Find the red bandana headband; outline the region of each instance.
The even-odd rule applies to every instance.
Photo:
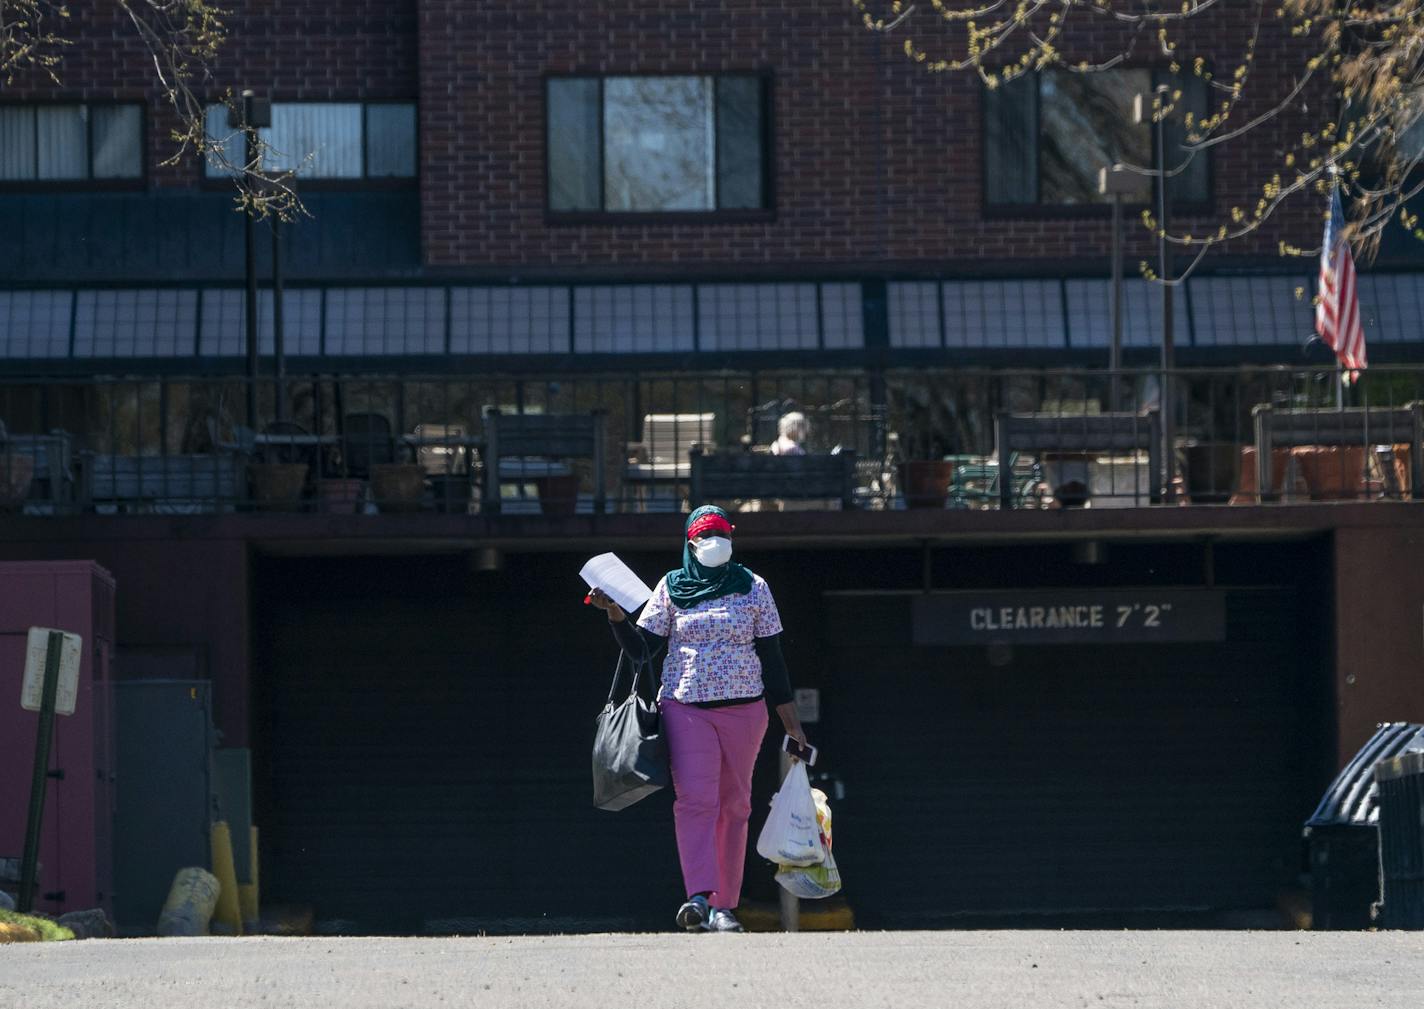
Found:
[[[704,533],[710,531],[721,533],[728,536],[732,534],[734,526],[721,516],[713,513],[702,516],[688,526],[687,533],[687,538],[691,540]]]

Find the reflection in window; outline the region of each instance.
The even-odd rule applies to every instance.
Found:
[[[1106,200],[1098,192],[1099,169],[1118,162],[1140,165],[1152,165],[1151,125],[1133,123],[1134,96],[1150,92],[1150,74],[1144,70],[1096,74],[1079,74],[1052,70],[1040,75],[1041,120],[1039,134],[1039,163],[1042,176],[1041,202],[1051,204],[1084,204]],[[1151,178],[1143,176],[1137,189],[1128,200],[1143,203],[1151,199]]]
[[[416,111],[414,103],[381,103],[366,106],[365,140],[366,150],[366,172],[369,177],[413,177],[417,174],[416,157]]]
[[[711,80],[704,77],[644,77],[608,79],[604,85],[603,123],[604,135],[604,209],[614,211],[644,210],[649,211],[709,210],[713,208],[715,161],[713,155],[714,122],[711,103]]]
[[[679,212],[766,207],[763,137],[764,125],[763,82],[755,76],[668,76],[550,79],[547,90],[547,131],[549,205],[552,210],[600,210],[614,212]]]
[[[91,107],[92,125],[92,172],[94,178],[134,178],[142,175],[142,111],[137,105]]]
[[[552,210],[572,210],[600,207],[599,182],[601,167],[600,136],[600,81],[592,78],[561,78],[548,81],[547,110],[549,205]]]
[[[1415,162],[1424,156],[1424,96],[1415,90],[1403,104],[1396,120],[1398,133],[1395,145],[1397,156],[1405,162]]]
[[[67,180],[85,178],[87,174],[87,116],[85,107],[77,105],[38,106],[36,119],[37,135],[37,177],[43,179]]]
[[[416,176],[416,109],[413,103],[272,103],[272,127],[257,130],[266,145],[264,169],[294,172],[298,177],[318,179],[407,178]],[[245,156],[243,134],[228,125],[228,107],[217,103],[207,107],[207,141],[216,151],[226,151],[231,168],[239,169]],[[205,171],[210,178],[225,174],[216,157],[210,157]]]
[[[65,181],[142,178],[143,125],[141,106],[72,104],[0,105],[0,181]]]
[[[362,173],[361,133],[362,129],[361,105],[352,103],[305,103],[301,104],[273,104],[269,141],[270,169],[316,178],[359,178]]]
[[[1184,116],[1188,112],[1199,118],[1206,113],[1206,83],[1195,77],[1178,80],[1140,68],[1087,73],[1053,70],[1022,76],[985,94],[985,194],[990,205],[1089,205],[1110,201],[1098,192],[1099,169],[1118,162],[1150,167],[1155,163],[1151,123],[1134,123],[1133,107],[1136,94],[1150,95],[1157,80],[1183,92],[1164,128],[1168,170],[1177,170],[1168,184],[1174,202],[1205,202],[1209,197],[1208,158],[1203,152],[1189,158]],[[1131,202],[1148,203],[1153,197],[1153,179],[1143,175],[1138,189],[1128,197]]]

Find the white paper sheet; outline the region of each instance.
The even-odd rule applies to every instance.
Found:
[[[612,552],[592,557],[580,571],[580,575],[591,588],[599,588],[627,612],[634,612],[645,603],[652,593],[652,589],[648,586]]]

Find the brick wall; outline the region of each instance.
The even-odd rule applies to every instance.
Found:
[[[215,66],[214,93],[251,84],[289,101],[420,96],[423,260],[435,272],[595,269],[626,275],[685,267],[822,271],[871,263],[966,271],[1036,258],[1047,270],[1068,264],[1105,266],[1110,241],[1107,218],[987,217],[983,211],[979,81],[968,74],[929,75],[904,58],[898,36],[882,40],[861,28],[849,3],[802,0],[765,4],[745,0],[484,2],[458,0],[341,0],[322,4],[253,0],[228,4],[232,38]],[[775,218],[753,223],[563,225],[546,214],[543,77],[550,73],[710,72],[760,69],[773,75]],[[64,58],[62,89],[32,77],[7,90],[7,97],[147,98],[150,105],[149,158],[151,185],[170,187],[201,185],[197,163],[158,168],[172,146],[149,66],[112,8],[96,0]],[[1216,215],[1191,223],[1203,233],[1225,220],[1231,205],[1255,206],[1261,181],[1302,125],[1287,118],[1218,151],[1214,164]],[[1276,102],[1300,53],[1269,18],[1243,118]],[[1318,239],[1319,219],[1314,198],[1294,201],[1260,233],[1229,248],[1232,255],[1272,257],[1281,238],[1312,246]],[[1253,5],[1229,4],[1197,29],[1210,45],[1183,45],[1228,74],[1239,58]],[[1104,17],[1064,46],[1069,63],[1117,50],[1123,30]],[[1141,226],[1129,221],[1128,271],[1154,251]],[[1136,66],[1160,65],[1148,32],[1133,51]],[[1318,90],[1301,99],[1319,105]]]
[[[279,100],[348,100],[356,98],[411,98],[416,96],[416,0],[339,0],[291,2],[280,0],[232,0],[217,5],[231,13],[223,19],[231,35],[212,67],[213,79],[204,97],[218,98],[227,89],[252,87]],[[126,19],[111,0],[88,0],[73,7],[74,28],[65,32],[75,43],[63,49],[58,87],[41,74],[27,73],[3,91],[4,100],[55,99],[144,101],[148,105],[147,172],[152,186],[199,186],[202,168],[194,157],[172,167],[160,164],[176,152],[171,136],[175,119],[154,79],[153,65]]]
[[[1027,257],[1106,260],[1110,231],[1107,219],[986,219],[982,211],[979,81],[966,74],[932,76],[908,63],[896,38],[880,40],[860,27],[849,4],[796,0],[767,5],[734,0],[652,4],[635,0],[472,5],[453,0],[421,3],[420,31],[423,149],[422,186],[426,262],[437,267],[481,267],[505,264],[614,265],[627,269],[681,263],[806,267],[885,261],[956,267]],[[546,222],[543,146],[543,74],[554,72],[638,73],[765,69],[773,73],[777,218],[755,224],[566,226]],[[1223,217],[1233,204],[1256,205],[1261,165],[1280,164],[1276,150],[1301,127],[1285,120],[1222,152],[1215,165],[1217,204]],[[1238,254],[1274,253],[1282,236],[1311,245],[1320,223],[1308,201],[1298,201],[1263,233],[1231,250]],[[1249,29],[1249,5],[1235,4],[1200,30],[1204,37],[1235,42],[1205,50],[1214,67],[1234,67]],[[1277,100],[1291,47],[1278,32],[1259,48],[1252,107],[1259,110]],[[1068,48],[1070,62],[1114,51],[1123,30],[1100,18]],[[1129,270],[1152,251],[1139,225],[1128,253]],[[1153,65],[1153,55],[1143,43],[1133,53],[1139,65]]]

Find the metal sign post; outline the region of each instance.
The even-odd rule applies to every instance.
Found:
[[[18,904],[19,912],[33,911],[44,803],[54,719],[63,679],[66,702],[62,709],[65,714],[73,714],[78,675],[81,637],[56,630],[31,627],[24,685],[22,691],[22,706],[33,711],[34,694],[39,693],[39,719]],[[44,644],[42,678],[37,660],[40,653],[37,647],[42,640]]]

